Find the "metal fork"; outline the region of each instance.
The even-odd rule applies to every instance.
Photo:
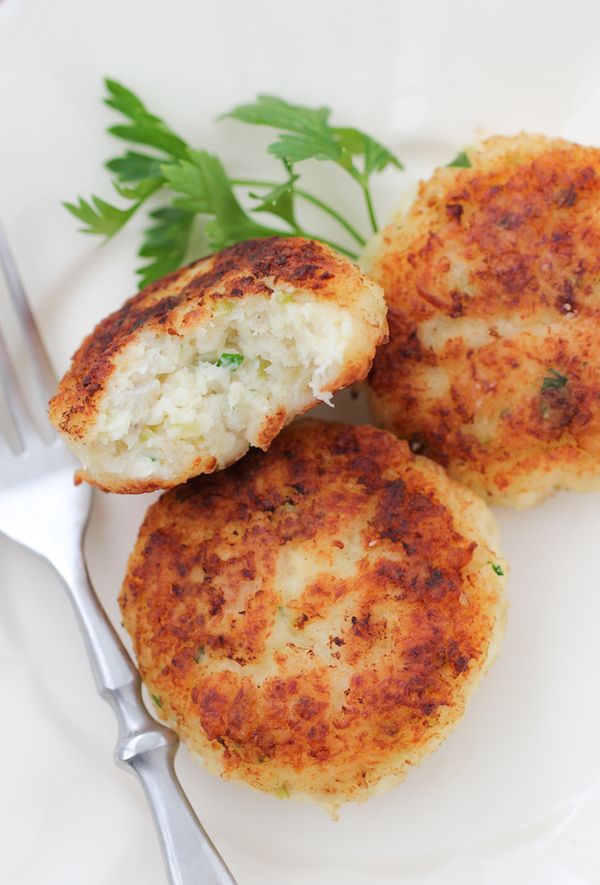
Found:
[[[6,403],[14,425],[17,452],[0,460],[0,532],[49,561],[65,585],[77,616],[99,694],[112,706],[118,720],[118,737],[115,753],[116,763],[133,772],[141,783],[151,808],[170,885],[235,885],[235,880],[199,822],[181,787],[174,770],[174,757],[178,739],[172,731],[157,723],[148,713],[142,700],[139,675],[101,607],[90,582],[83,556],[82,543],[92,501],[92,491],[88,485],[75,486],[73,482],[74,460],[58,439],[48,442],[41,437],[30,417],[36,404],[25,401],[0,330],[0,372]],[[5,237],[0,226],[0,260],[25,343],[31,354],[41,398],[47,402],[56,385],[52,370]]]

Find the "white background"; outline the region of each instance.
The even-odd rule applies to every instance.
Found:
[[[60,202],[93,191],[110,199],[110,185],[100,165],[115,150],[104,130],[113,117],[100,103],[103,74],[128,83],[192,143],[218,151],[233,175],[270,171],[262,150],[268,135],[214,117],[262,90],[303,102],[332,104],[337,122],[364,127],[400,153],[408,172],[384,174],[376,190],[381,215],[392,212],[406,186],[484,132],[542,131],[600,145],[600,5],[594,2],[407,2],[306,0],[302,3],[181,0],[0,0],[0,211],[58,371],[63,370],[72,351],[94,322],[133,292],[137,225],[104,248],[79,234]],[[443,747],[394,791],[363,806],[349,806],[335,824],[319,808],[280,801],[210,777],[181,750],[178,770],[196,809],[242,885],[388,885],[413,882],[425,885],[581,885],[600,882],[598,828],[600,823],[598,678],[600,671],[600,498],[562,493],[531,512],[499,512],[505,553],[511,563],[509,626],[502,652],[463,720]],[[116,731],[111,712],[95,695],[75,623],[60,586],[48,568],[0,538],[0,760],[0,881],[19,885],[160,885],[163,873],[148,814],[136,783],[114,767],[111,756]],[[116,599],[126,560],[148,500],[97,496],[88,542],[91,571],[106,609],[117,622]],[[317,188],[362,223],[362,206],[351,185],[322,169],[307,169]]]

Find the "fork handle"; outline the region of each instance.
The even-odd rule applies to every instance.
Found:
[[[169,885],[236,885],[235,880],[196,816],[180,784],[174,769],[174,758],[178,740],[173,731],[157,723],[148,713],[142,699],[140,678],[130,658],[103,610],[92,587],[82,553],[65,564],[54,563],[68,590],[76,612],[99,694],[112,706],[118,721],[118,738],[115,754],[116,763],[134,773],[140,781],[150,806],[162,853]]]
[[[138,754],[130,765],[141,782],[151,809],[159,839],[167,873],[169,885],[200,885],[206,883],[218,885],[234,885],[234,879],[199,822],[182,789],[173,768],[174,744],[169,744],[147,753]]]

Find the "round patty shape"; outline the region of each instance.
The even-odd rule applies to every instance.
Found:
[[[334,391],[366,376],[378,344],[387,337],[386,308],[382,290],[347,260],[320,243],[296,238],[272,238],[243,242],[194,263],[149,286],[100,323],[78,350],[50,405],[50,419],[85,467],[78,476],[106,490],[130,493],[171,487],[194,475],[210,473],[240,458],[252,445],[266,450],[283,425],[321,400],[328,401]]]
[[[282,431],[266,454],[255,451],[227,471],[194,480],[165,494],[149,509],[130,561],[120,600],[124,624],[131,635],[142,675],[162,716],[203,759],[210,770],[279,796],[310,798],[336,809],[343,802],[362,799],[392,784],[442,740],[464,711],[465,703],[496,652],[504,622],[504,560],[499,556],[496,523],[484,502],[429,460],[412,454],[404,441],[372,427],[303,420]]]
[[[469,168],[439,168],[428,182],[422,183],[412,208],[392,221],[369,251],[369,274],[384,287],[389,308],[390,344],[379,352],[370,377],[375,413],[381,424],[410,441],[411,447],[446,465],[449,473],[495,503],[524,507],[534,504],[557,488],[600,489],[600,150],[524,133],[515,137],[495,137],[468,151]]]

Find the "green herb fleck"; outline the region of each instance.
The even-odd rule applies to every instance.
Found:
[[[559,373],[555,368],[549,368],[546,376],[543,380],[541,389],[542,391],[554,389],[560,389],[566,386],[568,381],[568,377]]]
[[[242,354],[232,353],[222,353],[216,363],[216,367],[224,367],[231,368],[232,371],[236,371],[244,360],[244,356]]]
[[[496,575],[500,576],[504,576],[505,574],[503,568],[498,564],[490,561],[489,563],[491,566]]]
[[[451,162],[447,164],[448,167],[471,168],[472,164],[468,156],[465,151],[460,151],[457,155]]]
[[[286,784],[283,784],[277,788],[274,792],[275,796],[281,799],[290,798],[290,793],[288,788]]]
[[[266,369],[270,367],[272,363],[268,360],[260,357],[258,359],[259,366],[258,371],[258,376],[263,379],[267,377]]]
[[[205,645],[200,645],[198,648],[194,657],[194,662],[199,663],[203,657],[205,653]]]
[[[152,694],[151,696],[154,703],[158,708],[162,708],[163,704],[162,700],[159,696]]]

